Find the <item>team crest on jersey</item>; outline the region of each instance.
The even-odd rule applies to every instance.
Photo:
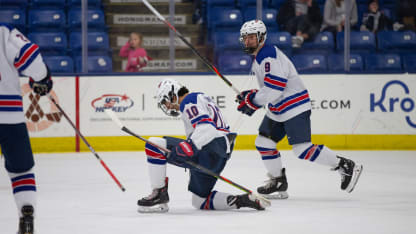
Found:
[[[25,110],[24,114],[27,120],[26,123],[27,127],[30,132],[36,132],[44,130],[48,128],[55,123],[60,122],[62,115],[59,111],[56,106],[45,97],[42,97],[37,94],[33,93],[32,90],[28,84],[25,84],[21,86],[23,97],[24,95],[25,99],[27,94],[29,106]],[[55,100],[59,100],[53,90],[49,93]],[[49,105],[45,105],[43,100],[48,100]],[[43,104],[42,106],[41,101]]]
[[[95,112],[104,112],[104,110],[110,108],[115,112],[124,112],[126,111],[134,105],[134,101],[129,97],[125,94],[124,95],[114,94],[105,94],[95,99],[91,102],[91,106],[95,109]]]

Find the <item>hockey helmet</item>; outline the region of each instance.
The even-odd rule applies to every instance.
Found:
[[[240,30],[240,36],[239,40],[241,45],[242,45],[244,52],[251,54],[256,51],[256,49],[264,44],[266,40],[267,36],[267,29],[264,23],[260,20],[252,20],[245,22],[242,26]],[[258,43],[257,47],[246,47],[243,37],[251,34],[256,34]]]
[[[181,87],[181,86],[176,80],[170,79],[164,79],[159,83],[158,88],[157,94],[158,106],[166,115],[175,117],[180,115],[180,112],[174,108],[173,107],[174,104],[179,105],[178,103],[179,97],[178,98],[178,93]]]

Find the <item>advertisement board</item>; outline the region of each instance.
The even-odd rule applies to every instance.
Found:
[[[266,110],[261,108],[251,118],[236,111],[237,105],[235,101],[236,92],[216,75],[145,75],[143,76],[120,76],[80,77],[78,85],[75,77],[59,77],[54,79],[53,95],[86,137],[115,137],[128,135],[121,131],[116,126],[104,112],[104,108],[111,108],[119,117],[124,124],[137,133],[144,136],[157,136],[166,135],[181,136],[185,135],[181,119],[167,116],[157,107],[156,93],[159,82],[166,78],[175,79],[187,87],[193,92],[203,92],[209,95],[217,104],[230,125],[232,131],[254,138]],[[386,135],[401,136],[395,140],[401,141],[403,137],[411,135],[416,136],[416,75],[400,74],[392,75],[302,75],[301,77],[308,89],[312,104],[312,135],[345,136],[342,140],[347,142],[346,137],[368,135],[379,136],[387,141]],[[27,80],[22,79],[22,91],[24,95],[25,113],[31,138],[52,137],[66,137],[75,135],[74,131],[49,100],[45,96],[36,100],[27,85]],[[238,90],[258,88],[257,80],[253,77],[248,75],[231,75],[227,77]]]

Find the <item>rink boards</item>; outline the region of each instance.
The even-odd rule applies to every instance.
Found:
[[[165,78],[174,78],[193,91],[203,92],[211,96],[221,109],[232,130],[238,133],[236,149],[254,149],[254,142],[258,127],[265,113],[265,109],[259,110],[251,117],[243,116],[236,111],[235,92],[223,81],[215,75],[182,75],[178,76],[158,75],[144,75],[140,76],[96,76],[74,77],[54,77],[54,90],[52,94],[58,102],[96,151],[143,150],[144,144],[135,138],[128,136],[117,127],[104,112],[104,108],[112,108],[126,126],[141,136],[160,136],[164,135],[184,137],[183,123],[180,119],[166,116],[157,107],[155,96],[158,83]],[[324,144],[336,149],[416,149],[416,75],[402,74],[376,75],[305,75],[301,76],[309,92],[313,107],[311,119],[312,125],[313,143]],[[82,142],[77,138],[73,129],[48,99],[44,97],[38,99],[32,95],[27,84],[27,79],[22,79],[22,93],[24,97],[24,107],[34,152],[44,152],[88,150]],[[254,77],[240,75],[226,76],[238,90],[257,88],[257,82]],[[278,145],[278,149],[290,149],[286,140]]]

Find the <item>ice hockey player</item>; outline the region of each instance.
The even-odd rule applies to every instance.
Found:
[[[46,95],[52,88],[52,81],[48,68],[42,58],[37,45],[31,42],[15,28],[6,24],[0,24],[0,146],[5,159],[5,167],[11,180],[12,190],[18,210],[19,217],[19,234],[32,234],[34,231],[34,221],[36,198],[36,188],[33,156],[23,112],[23,106],[20,85],[19,74],[31,77],[29,83],[35,93],[41,95]]]
[[[166,79],[158,84],[157,96],[159,108],[168,116],[180,116],[184,123],[187,140],[166,136],[162,138],[152,137],[148,141],[172,151],[168,154],[147,142],[145,146],[150,177],[150,181],[153,192],[148,196],[138,200],[139,212],[167,212],[169,199],[168,190],[168,179],[166,175],[167,162],[180,167],[189,168],[190,174],[190,180],[188,186],[188,190],[193,193],[192,198],[192,204],[196,209],[211,210],[217,210],[238,209],[242,207],[247,207],[259,210],[264,210],[265,206],[260,199],[248,194],[240,195],[233,195],[212,190],[217,179],[189,166],[186,162],[190,160],[218,174],[222,172],[233,150],[236,134],[229,131],[230,128],[218,107],[209,96],[199,92],[190,92],[186,87],[171,79]]]
[[[255,56],[252,67],[252,71],[257,79],[260,88],[244,91],[236,97],[239,101],[238,111],[250,116],[261,107],[265,107],[267,111],[259,128],[259,132],[255,142],[256,147],[268,172],[269,179],[265,185],[258,188],[258,193],[270,198],[283,199],[288,198],[288,185],[285,170],[282,165],[281,156],[275,145],[286,136],[294,154],[300,159],[331,167],[334,170],[339,172],[341,176],[341,189],[352,193],[364,166],[355,163],[351,160],[338,156],[326,146],[311,143],[311,125],[310,121],[311,109],[311,103],[308,92],[291,61],[275,45],[265,45],[267,34],[266,26],[260,19],[244,22],[240,30],[240,42],[245,52]]]

